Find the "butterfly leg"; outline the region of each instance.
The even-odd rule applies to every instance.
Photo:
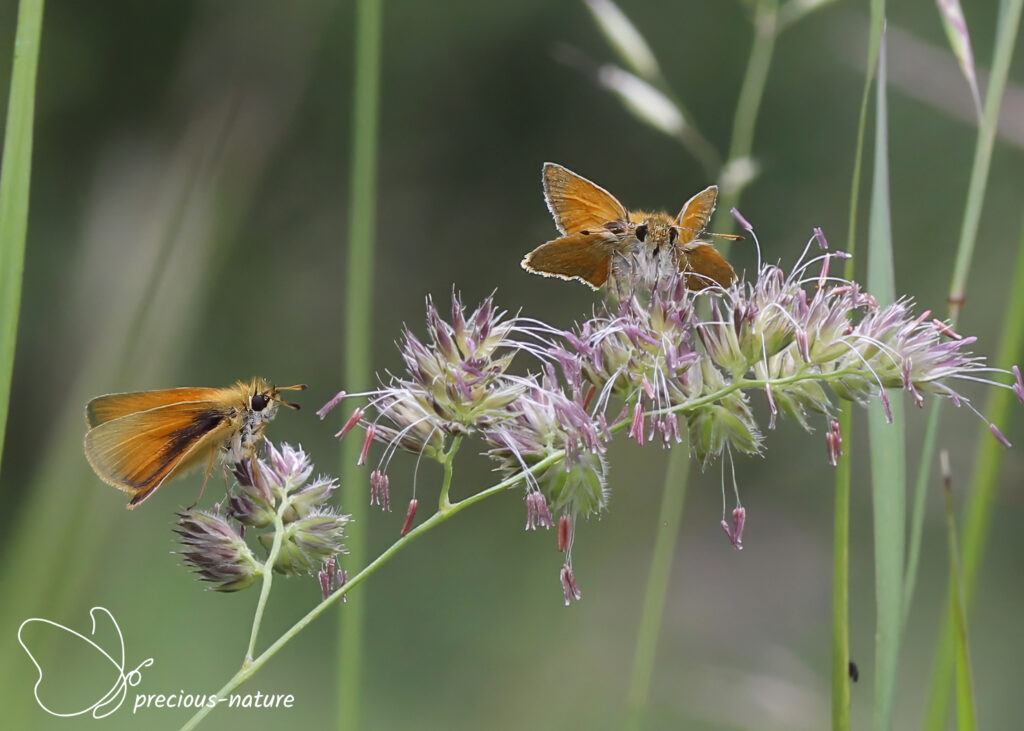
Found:
[[[203,496],[207,483],[212,472],[217,452],[214,449],[211,454],[207,469],[205,473],[204,481],[199,494],[194,502],[186,510],[192,510],[196,506]]]

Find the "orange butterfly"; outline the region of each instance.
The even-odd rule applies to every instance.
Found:
[[[85,456],[100,478],[130,495],[129,510],[144,501],[163,484],[206,462],[208,479],[218,453],[225,464],[234,464],[251,457],[262,443],[267,423],[275,417],[279,403],[297,410],[299,406],[279,399],[279,390],[305,390],[304,385],[277,388],[261,377],[247,383],[240,381],[226,388],[181,388],[106,395],[91,400],[86,407],[86,418],[89,428],[84,440]]]
[[[732,267],[710,243],[701,238],[714,211],[718,186],[710,186],[690,198],[675,218],[664,212],[629,211],[607,190],[557,164],[545,163],[543,170],[543,184],[547,205],[562,236],[538,247],[524,257],[521,264],[526,271],[568,280],[576,279],[597,290],[612,275],[614,259],[630,255],[671,256],[673,264],[686,274],[686,287],[696,290],[713,285],[727,286],[737,279]],[[715,234],[737,240],[743,237]]]

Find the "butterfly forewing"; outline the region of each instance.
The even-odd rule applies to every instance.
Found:
[[[90,430],[85,437],[85,453],[91,465],[102,479],[132,495],[131,505],[138,504],[171,476],[194,466],[227,438],[233,430],[229,412],[220,404],[210,401],[189,401],[158,406],[104,421]]]
[[[95,427],[107,421],[138,412],[182,402],[213,401],[220,399],[226,389],[210,388],[184,387],[140,392],[109,394],[92,399],[86,406],[86,418],[89,427]]]
[[[611,221],[626,221],[628,216],[626,209],[616,198],[603,188],[557,164],[545,163],[543,171],[543,183],[546,202],[558,229],[563,234],[568,235],[591,229],[596,229]]]

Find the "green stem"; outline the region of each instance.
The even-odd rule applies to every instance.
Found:
[[[777,18],[778,0],[758,0],[754,20],[754,36],[750,54],[738,97],[726,167],[732,162],[751,156],[756,125],[777,38]],[[736,222],[729,211],[739,203],[742,188],[723,190],[718,209],[720,213],[715,223],[715,230],[728,234],[735,230]],[[728,252],[728,242],[716,244],[725,256]]]
[[[687,444],[678,444],[670,453],[665,479],[653,554],[635,650],[632,675],[628,697],[629,717],[629,726],[637,729],[641,728],[648,703],[658,640],[673,561],[674,552],[682,516],[688,475],[689,457]]]
[[[977,727],[970,666],[965,611],[963,603],[961,574],[951,484],[948,468],[948,457],[943,452],[944,473],[944,498],[950,567],[949,608],[954,624],[955,639],[957,700],[957,731],[974,731]]]
[[[848,731],[850,727],[849,628],[849,520],[852,436],[852,404],[844,404],[839,415],[840,432],[845,442],[842,455],[837,462],[834,504],[832,664],[832,727],[834,731]],[[859,208],[860,183],[870,95],[881,34],[880,21],[875,17],[879,8],[872,2],[872,28],[869,44],[864,85],[859,112],[854,160],[851,182],[846,250],[849,256],[844,265],[844,277],[848,280],[854,279],[857,223]]]
[[[266,605],[271,591],[274,569],[283,541],[285,529],[283,518],[285,511],[292,505],[288,495],[282,495],[281,504],[275,515],[274,522],[274,534],[272,544],[263,568],[263,580],[260,595],[254,615],[249,643],[242,667],[245,668],[252,663],[257,639]]]
[[[489,497],[499,494],[526,479],[528,475],[541,473],[553,464],[564,458],[566,452],[559,450],[552,453],[526,471],[518,473],[484,490],[451,505],[445,512],[439,511],[396,541],[376,558],[335,592],[314,607],[249,664],[242,667],[217,693],[217,699],[224,698],[256,673],[263,665],[328,608],[339,601],[353,589],[371,576],[414,540],[471,506]],[[213,708],[208,704],[193,715],[180,731],[188,731],[197,727]]]
[[[351,166],[349,179],[350,215],[345,309],[344,368],[343,381],[350,391],[365,391],[371,383],[371,340],[373,263],[378,167],[378,131],[382,29],[382,0],[356,0],[356,14]],[[339,616],[337,659],[339,677],[336,709],[339,729],[360,729],[365,608],[364,599],[350,604]],[[358,440],[346,440],[342,445],[341,500],[358,524],[364,524],[368,515],[364,481],[356,468],[359,446]],[[365,563],[367,534],[364,530],[350,536],[348,561],[357,566]]]
[[[15,352],[26,244],[30,189],[36,83],[44,4],[43,0],[21,0],[18,11],[2,164],[0,168],[0,457],[2,457],[8,413]]]
[[[834,503],[832,666],[832,727],[834,731],[850,731],[849,624],[849,512],[850,508],[852,404],[846,402],[839,413],[840,432],[844,441],[843,452],[836,465],[836,483]]]
[[[809,380],[823,382],[838,380],[850,375],[863,374],[861,370],[848,368],[825,373],[805,370],[793,375],[779,378],[757,379],[740,378],[718,390],[701,397],[668,407],[646,411],[644,416],[659,416],[675,413],[690,411],[719,400],[738,390],[747,389],[763,389],[767,386],[782,386]]]
[[[832,731],[848,731],[850,727],[849,646],[849,501],[851,474],[850,456],[852,447],[852,404],[844,404],[839,417],[840,431],[845,442],[842,456],[837,464],[834,515],[833,564],[832,685]],[[848,227],[846,250],[850,255],[844,265],[844,278],[853,280],[856,243],[857,220],[864,142],[873,73],[873,57],[869,56],[868,66],[871,71],[866,75],[860,108],[850,194]]]
[[[463,436],[456,436],[453,441],[451,446],[444,456],[443,462],[444,474],[440,493],[438,510],[441,512],[447,512],[452,508],[452,504],[449,499],[449,492],[452,479],[454,458],[461,444]]]

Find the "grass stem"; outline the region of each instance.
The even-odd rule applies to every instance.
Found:
[[[3,453],[15,353],[26,245],[30,190],[37,73],[44,5],[43,0],[22,0],[19,4],[2,158],[0,169],[0,460]]]
[[[629,728],[642,729],[648,704],[660,630],[682,515],[688,478],[689,456],[687,444],[679,444],[670,452],[663,490],[654,547],[634,656],[633,668],[628,697]]]
[[[350,391],[364,391],[370,386],[372,359],[371,325],[374,239],[376,216],[378,164],[378,131],[382,29],[382,0],[358,0],[355,4],[355,59],[349,213],[350,217],[346,279],[344,358],[343,382]],[[361,727],[362,674],[366,608],[365,594],[340,613],[337,653],[338,678],[337,711],[338,729],[354,730]],[[364,481],[356,466],[360,444],[351,438],[342,444],[341,501],[358,525],[365,525],[368,511]],[[365,563],[367,551],[366,530],[353,532],[348,542],[350,565],[359,566]]]

